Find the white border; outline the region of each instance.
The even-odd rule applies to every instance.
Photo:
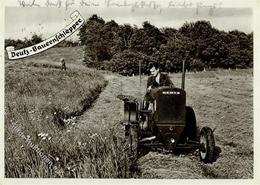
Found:
[[[0,105],[1,111],[0,116],[1,123],[0,132],[0,149],[1,153],[0,158],[0,164],[1,168],[0,173],[0,184],[39,184],[75,184],[73,183],[82,184],[105,184],[109,183],[113,184],[117,183],[130,184],[148,184],[152,185],[165,184],[199,184],[203,185],[214,184],[241,184],[245,185],[250,184],[260,184],[260,172],[259,159],[260,154],[258,146],[260,146],[260,139],[259,135],[260,127],[260,116],[259,112],[260,88],[259,90],[260,81],[258,72],[260,71],[259,59],[260,55],[260,44],[259,40],[260,36],[259,30],[260,30],[259,24],[260,12],[259,14],[260,6],[260,0],[241,0],[235,1],[227,0],[223,0],[223,7],[253,7],[254,11],[254,179],[242,180],[230,180],[226,179],[220,180],[174,180],[176,179],[170,180],[166,179],[164,180],[160,180],[154,179],[150,180],[136,179],[125,179],[121,180],[113,179],[49,179],[16,179],[4,178],[4,26],[5,6],[19,6],[16,0],[6,0],[4,5],[1,1],[0,8],[0,16],[1,14],[0,23],[0,51],[0,77],[1,88],[0,95],[1,96]],[[44,4],[45,0],[38,0],[36,1]],[[89,0],[93,2],[103,1],[105,0]],[[210,2],[208,1],[202,0],[201,2]],[[81,0],[75,0],[76,3]],[[156,0],[158,2],[166,2],[162,1]],[[199,0],[194,0],[191,2],[195,2]],[[61,0],[64,2],[65,0]]]

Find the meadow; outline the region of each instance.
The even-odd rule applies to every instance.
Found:
[[[238,70],[224,70],[208,71],[197,73],[186,73],[186,82],[187,104],[193,107],[195,111],[197,120],[197,124],[201,129],[204,125],[216,130],[214,132],[216,144],[218,148],[218,156],[216,162],[209,164],[200,163],[197,151],[192,154],[173,157],[169,155],[162,155],[157,153],[148,155],[141,159],[142,168],[145,173],[142,176],[146,178],[165,178],[169,177],[178,178],[196,178],[239,179],[244,179],[253,178],[254,170],[254,158],[253,135],[254,131],[253,112],[253,69],[242,69]],[[170,79],[178,86],[180,86],[181,78],[181,74],[172,74]]]
[[[129,177],[128,164],[124,148],[123,127],[119,124],[122,119],[122,102],[115,97],[119,94],[124,94],[142,98],[145,92],[147,76],[141,76],[141,85],[138,76],[126,77],[111,72],[89,69],[82,65],[82,48],[53,48],[39,55],[14,62],[6,60],[5,69],[5,177],[38,177],[121,178]],[[219,149],[219,155],[215,163],[209,164],[203,164],[199,159],[198,153],[176,155],[151,152],[138,160],[138,171],[131,175],[135,178],[172,178],[176,179],[199,178],[253,178],[253,76],[252,69],[241,69],[237,70],[222,70],[198,72],[199,73],[190,72],[186,74],[187,105],[192,106],[196,112],[198,127],[209,126],[214,129],[216,144]],[[47,164],[38,153],[26,143],[27,136],[34,145],[38,145],[41,150],[51,161],[53,165]],[[181,73],[169,74],[175,86],[180,87]],[[68,71],[61,71],[59,67],[59,57],[64,57],[67,62]],[[21,135],[15,130],[13,125],[19,125]],[[26,138],[21,137],[23,133]]]
[[[186,81],[187,105],[193,107],[196,115],[197,125],[200,129],[204,126],[208,126],[215,130],[214,132],[216,145],[216,161],[211,164],[205,164],[199,160],[198,151],[177,155],[154,152],[149,153],[138,160],[138,171],[132,175],[134,178],[189,179],[246,179],[253,178],[254,170],[254,158],[253,135],[254,131],[253,114],[253,69],[240,69],[238,70],[221,70],[197,72],[198,73],[190,72],[186,73]],[[101,72],[109,83],[96,101],[94,106],[83,114],[79,119],[80,128],[84,130],[91,127],[101,133],[109,128],[117,128],[118,135],[123,134],[123,128],[115,124],[122,120],[123,114],[123,103],[115,97],[119,94],[131,95],[138,98],[143,98],[146,86],[147,76],[141,76],[141,84],[139,84],[139,76],[125,77],[112,72]],[[176,87],[181,87],[181,72],[169,75]]]
[[[81,48],[65,48],[60,49],[54,48],[38,56],[16,61],[6,61],[5,72],[5,177],[86,177],[90,178],[99,177],[120,177],[124,176],[118,162],[122,155],[117,154],[123,150],[117,150],[113,132],[113,130],[109,130],[100,137],[91,129],[79,130],[77,127],[77,118],[90,108],[101,92],[106,87],[107,81],[97,71],[85,68],[80,62],[80,54],[76,56],[74,53],[81,53]],[[67,70],[63,72],[60,68],[59,60],[61,56],[60,51],[67,62]]]

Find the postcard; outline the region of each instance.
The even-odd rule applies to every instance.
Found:
[[[0,184],[25,183],[43,183],[47,184],[60,183],[165,183],[207,183],[241,183],[258,184],[258,172],[257,147],[259,131],[257,109],[258,95],[257,84],[259,31],[256,17],[259,16],[259,1],[189,0],[53,0],[15,0],[4,2],[1,8],[2,32],[1,36],[2,80],[3,93],[1,108],[2,122],[1,126],[2,176]]]

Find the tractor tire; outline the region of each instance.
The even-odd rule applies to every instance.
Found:
[[[197,136],[197,132],[196,119],[195,113],[192,107],[186,106],[186,126],[185,130],[186,136],[187,137],[191,140],[196,140]]]
[[[124,174],[124,178],[132,178],[132,176],[136,170],[137,169],[138,151],[138,137],[137,128],[134,126],[132,125],[128,127],[127,132],[129,134],[125,135],[125,154],[124,158],[125,163],[124,168],[125,173]]]
[[[138,157],[138,137],[137,128],[136,128],[132,126],[131,126],[129,130],[128,143],[128,153],[129,157],[132,161],[136,161]]]
[[[132,176],[137,169],[138,151],[138,137],[137,128],[133,126],[130,126],[129,130],[129,134],[126,138],[127,150],[127,157],[125,166],[126,168],[126,178],[132,178]]]
[[[215,141],[212,129],[208,127],[204,127],[201,129],[200,136],[200,142],[201,146],[199,152],[200,156],[200,160],[201,160],[205,163],[210,163],[214,162],[214,155],[215,145]]]

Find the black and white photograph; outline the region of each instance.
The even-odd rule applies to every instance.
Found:
[[[3,44],[4,88],[3,126],[4,178],[9,179],[112,179],[239,179],[254,180],[255,164],[254,125],[255,57],[254,59],[255,31],[254,19],[256,11],[254,6],[260,1],[232,1],[224,1],[142,0],[20,0],[8,2],[4,9],[4,40]]]

